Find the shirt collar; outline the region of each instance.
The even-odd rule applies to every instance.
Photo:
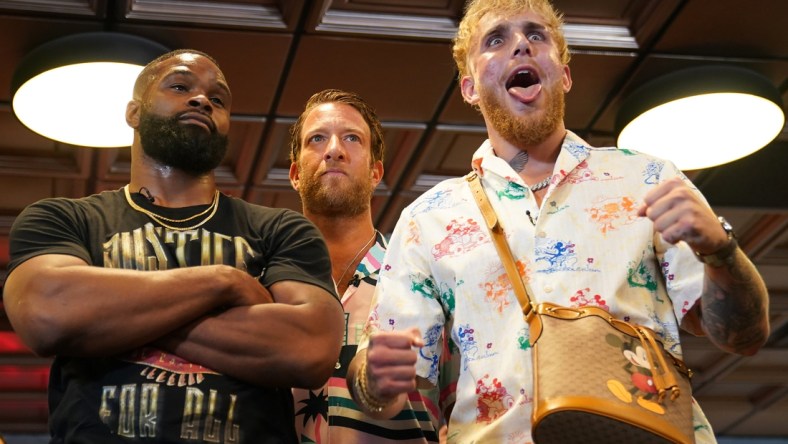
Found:
[[[506,180],[527,188],[522,179],[506,161],[496,155],[489,139],[486,139],[473,155],[471,168],[482,177],[490,173],[498,176]],[[557,173],[562,179],[589,157],[592,148],[588,143],[574,133],[567,130],[553,172],[554,177]],[[554,178],[553,183],[557,183]]]

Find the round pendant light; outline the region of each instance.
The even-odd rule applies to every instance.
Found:
[[[132,96],[133,86],[137,76],[145,65],[160,55],[168,52],[168,48],[156,42],[137,36],[111,32],[93,32],[70,35],[41,45],[25,56],[16,69],[12,81],[12,109],[19,121],[33,131],[45,137],[68,144],[91,147],[109,147],[130,146],[134,132],[125,122],[126,105]]]
[[[645,84],[626,99],[617,116],[616,125],[619,148],[643,152],[673,161],[681,170],[693,170],[706,168],[730,162],[748,155],[764,147],[779,134],[785,123],[782,100],[778,90],[767,78],[751,70],[730,66],[704,66],[677,71]]]

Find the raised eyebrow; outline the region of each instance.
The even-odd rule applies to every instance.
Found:
[[[507,30],[507,26],[504,24],[498,24],[492,28],[486,33],[483,35],[482,42],[486,42],[491,36],[496,35],[504,34]]]
[[[538,31],[542,32],[547,35],[549,34],[548,29],[547,27],[539,23],[530,21],[525,24],[524,28],[525,32]]]

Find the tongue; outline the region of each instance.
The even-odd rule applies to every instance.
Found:
[[[524,103],[530,103],[536,99],[541,90],[541,84],[535,84],[528,87],[509,87],[508,92],[518,100]]]

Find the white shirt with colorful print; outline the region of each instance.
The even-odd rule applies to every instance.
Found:
[[[655,230],[651,221],[636,214],[645,194],[658,184],[677,176],[689,181],[672,163],[639,153],[613,148],[593,148],[573,133],[566,134],[548,189],[540,208],[526,184],[505,160],[496,156],[488,140],[474,154],[472,167],[482,178],[484,188],[502,224],[519,269],[537,301],[576,307],[591,305],[601,307],[621,318],[653,328],[668,350],[680,358],[679,322],[701,295],[705,270],[686,243],[667,244]],[[529,332],[518,303],[465,178],[455,178],[442,182],[418,198],[403,211],[393,233],[378,284],[366,333],[419,327],[426,345],[418,351],[417,374],[436,384],[444,327],[462,357],[455,404],[448,428],[448,442],[529,443],[533,391]],[[696,443],[716,442],[710,425],[694,401]],[[367,347],[366,337],[359,348]]]

